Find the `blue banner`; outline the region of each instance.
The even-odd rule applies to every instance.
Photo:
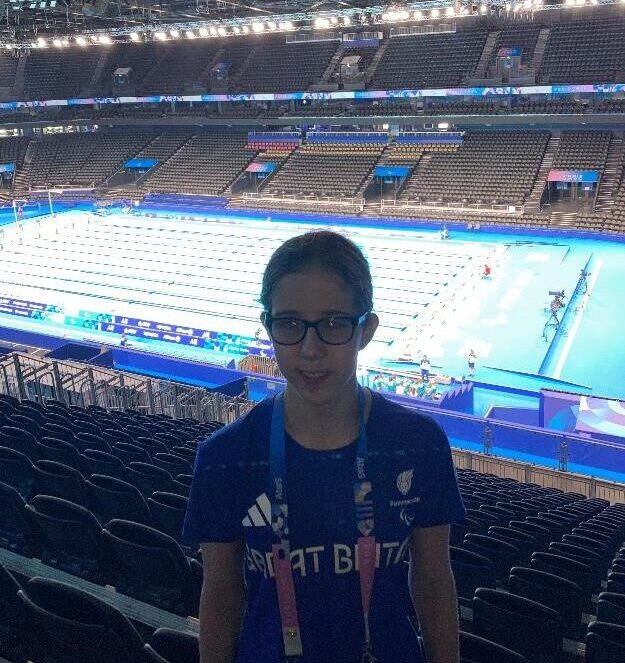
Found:
[[[554,169],[550,170],[547,178],[548,182],[562,182],[585,183],[595,183],[599,181],[599,171],[589,170],[563,170]]]
[[[145,158],[134,158],[125,162],[124,167],[130,169],[148,169],[153,167],[159,162],[155,159]]]
[[[0,172],[11,172],[15,171],[15,163],[4,163],[0,164]]]
[[[376,166],[374,172],[376,177],[383,177],[381,178],[390,177],[405,177],[411,172],[411,168],[407,166]]]

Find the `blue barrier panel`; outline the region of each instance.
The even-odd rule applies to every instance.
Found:
[[[153,167],[159,162],[155,159],[145,158],[134,158],[125,162],[124,167],[128,169],[148,169]]]
[[[397,178],[406,177],[410,172],[412,167],[404,166],[376,166],[374,173],[376,177],[399,177]]]
[[[15,171],[15,163],[4,163],[0,164],[0,172],[11,172]]]

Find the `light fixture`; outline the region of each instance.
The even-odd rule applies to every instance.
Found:
[[[164,41],[167,37],[166,33],[162,31],[158,31],[154,32],[154,37],[158,40]]]
[[[252,24],[252,28],[254,32],[259,33],[263,32],[265,28],[264,24],[261,22],[255,22]]]
[[[130,36],[130,39],[134,42],[136,42],[140,41],[140,37],[138,33],[139,32],[131,32],[129,36]]]
[[[52,42],[55,47],[60,48],[62,47],[62,43],[60,39],[56,38]]]
[[[266,25],[268,30],[272,31],[276,30],[276,23],[273,21],[268,21]]]
[[[14,45],[9,43],[8,42],[5,46],[6,50],[12,50],[14,47]]]
[[[480,13],[482,14],[486,14],[488,10],[488,8],[486,4],[481,4],[479,8]]]
[[[91,34],[90,39],[93,43],[97,43],[99,40],[98,36],[96,35],[92,35]]]
[[[348,16],[344,16],[343,19],[343,25],[346,26],[350,26],[351,24],[351,18]]]
[[[241,30],[238,25],[233,27],[233,32],[235,35],[239,35],[241,31]]]
[[[202,27],[199,28],[199,35],[202,37],[208,37],[209,33],[209,32],[207,28],[202,26]]]
[[[179,38],[180,34],[180,32],[176,29],[171,29],[169,33],[170,34],[172,38],[176,39]]]
[[[334,16],[333,16],[329,18],[331,25],[336,25],[338,23],[338,19]]]
[[[451,7],[447,7],[445,11],[445,15],[448,17],[453,17],[455,12],[454,13],[454,8],[450,6]]]
[[[223,26],[219,26],[217,29],[218,34],[222,36],[227,36],[228,33],[226,28]]]
[[[568,6],[573,6],[574,4],[574,0],[565,0],[565,5]]]
[[[75,39],[78,45],[83,46],[84,46],[88,43],[87,42],[85,38],[81,36],[77,36]]]
[[[185,35],[187,39],[195,39],[196,37],[195,33],[191,30],[186,30]]]
[[[61,43],[62,46],[64,47],[68,47],[69,45],[69,40],[66,38],[64,38]]]
[[[245,34],[249,34],[250,28],[249,30],[249,26],[245,25],[242,28],[243,33]]]
[[[419,10],[418,10],[413,13],[413,19],[417,20],[421,20],[423,19],[423,15],[421,11]]]
[[[440,12],[438,8],[435,8],[431,10],[431,18],[437,18],[440,16]]]
[[[328,19],[319,17],[319,18],[315,19],[314,23],[314,27],[318,29],[328,28],[330,24]]]
[[[214,37],[217,36],[218,32],[216,28],[214,26],[210,26],[209,29],[210,36]]]
[[[100,35],[99,39],[100,43],[110,45],[108,44],[112,44],[112,40],[110,36],[108,35]]]

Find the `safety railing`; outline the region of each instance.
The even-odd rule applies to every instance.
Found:
[[[384,212],[400,213],[403,211],[429,211],[433,210],[449,212],[466,213],[482,213],[487,212],[492,214],[522,216],[525,210],[525,205],[492,204],[431,201],[419,202],[406,200],[382,199],[380,203],[380,209]]]
[[[13,353],[0,358],[0,392],[21,399],[31,399],[43,404],[50,400],[56,400],[66,404],[83,407],[96,406],[109,410],[134,410],[153,415],[162,414],[175,419],[192,418],[201,422],[214,421],[229,423],[248,411],[255,404],[248,400],[245,390],[241,395],[234,397],[210,391],[206,389],[99,367],[91,366],[70,361],[60,361],[19,353]]]

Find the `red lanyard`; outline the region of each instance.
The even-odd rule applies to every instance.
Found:
[[[290,534],[288,524],[288,509],[285,480],[286,470],[286,457],[284,423],[284,397],[280,394],[274,398],[270,438],[270,489],[272,512],[272,527],[277,540],[272,547],[272,554],[285,655],[290,662],[302,660],[303,652],[294,581],[290,556]],[[366,479],[367,438],[364,422],[365,401],[363,388],[359,388],[359,434],[355,467],[354,496],[356,526],[358,531],[356,562],[359,574],[361,600],[364,624],[363,661],[375,661],[371,651],[371,639],[369,619],[370,603],[373,590],[376,561],[376,543],[374,535],[374,517],[371,482]]]

